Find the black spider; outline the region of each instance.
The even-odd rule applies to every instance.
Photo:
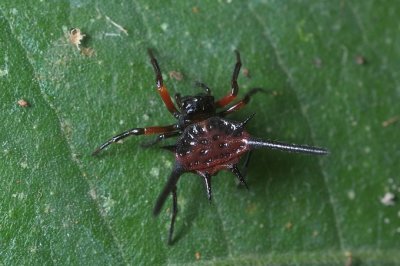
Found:
[[[144,135],[159,134],[156,140],[146,146],[154,144],[166,138],[179,136],[175,145],[163,146],[175,154],[175,165],[167,182],[157,200],[153,211],[153,215],[158,215],[169,194],[173,196],[172,215],[168,243],[172,243],[175,219],[178,211],[176,185],[181,175],[186,172],[196,173],[204,179],[209,200],[211,200],[211,177],[221,170],[230,170],[237,176],[240,182],[247,186],[244,179],[237,166],[242,155],[258,148],[265,148],[277,149],[290,152],[294,152],[323,155],[328,153],[326,149],[316,147],[271,141],[267,141],[252,137],[244,128],[245,124],[249,121],[251,117],[242,122],[227,120],[222,117],[240,109],[247,104],[253,94],[263,90],[259,88],[251,89],[243,98],[226,109],[218,110],[225,107],[235,99],[239,89],[237,80],[241,65],[240,54],[236,51],[236,62],[231,81],[231,92],[216,102],[205,84],[196,83],[205,91],[194,96],[187,96],[175,95],[176,108],[164,84],[159,66],[151,50],[148,51],[155,72],[157,89],[164,103],[171,114],[179,121],[172,125],[141,128],[132,128],[113,137],[97,148],[93,153],[94,156],[109,145],[131,135]]]

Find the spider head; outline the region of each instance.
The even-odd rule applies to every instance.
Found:
[[[197,120],[207,118],[215,115],[216,111],[216,106],[214,101],[214,97],[210,95],[202,93],[194,96],[187,96],[179,97],[178,105],[184,120]]]
[[[200,94],[199,95],[193,96],[185,96],[181,98],[180,108],[182,113],[190,118],[195,118],[198,116],[202,117],[203,115],[214,114],[216,109],[214,101],[214,97],[210,95]]]

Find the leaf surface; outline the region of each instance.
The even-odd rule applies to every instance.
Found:
[[[199,262],[206,264],[342,265],[350,261],[364,265],[394,265],[400,261],[400,211],[398,202],[388,207],[380,201],[388,192],[400,197],[399,165],[400,147],[398,140],[400,108],[399,45],[399,26],[397,21],[400,5],[393,2],[365,1],[204,1],[200,2],[122,1],[117,4],[107,1],[75,1],[28,3],[3,0],[0,4],[0,94],[1,128],[0,174],[2,182],[0,210],[0,262],[4,264],[185,264]],[[247,175],[250,191],[236,187],[234,175],[223,172],[213,178],[213,202],[209,205],[202,180],[193,174],[185,174],[179,182],[178,193],[179,214],[176,225],[176,243],[171,247],[166,245],[170,216],[170,201],[156,220],[150,212],[172,168],[174,159],[171,153],[157,148],[142,149],[140,143],[153,139],[145,136],[128,138],[122,145],[115,144],[95,158],[90,155],[94,148],[110,137],[129,128],[172,124],[176,121],[168,112],[156,91],[153,72],[146,50],[153,47],[170,94],[194,95],[199,91],[192,84],[198,80],[209,85],[217,99],[230,92],[230,81],[235,61],[233,50],[238,49],[242,55],[243,67],[239,79],[239,99],[253,87],[264,87],[273,93],[255,95],[247,107],[232,115],[231,119],[242,120],[256,112],[247,129],[257,137],[327,147],[331,153],[325,158],[261,150],[254,152]],[[68,31],[74,27],[80,28],[85,37],[80,50],[69,42]],[[182,81],[169,75],[172,71],[182,73]],[[29,107],[21,107],[16,103],[21,99],[28,101]]]

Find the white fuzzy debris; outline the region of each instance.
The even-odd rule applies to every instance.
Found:
[[[111,197],[111,195],[106,195],[108,196],[102,196],[103,204],[102,203],[103,210],[105,214],[108,214],[112,208],[113,208],[115,204],[115,199],[114,201]]]
[[[395,203],[395,195],[393,193],[389,192],[387,192],[380,200],[383,205],[388,206],[393,206]]]
[[[168,24],[166,23],[162,23],[160,27],[161,27],[161,28],[164,32],[167,31],[168,27]]]
[[[151,167],[150,174],[150,175],[154,177],[158,177],[159,175],[159,168],[153,167],[152,169]]]
[[[78,28],[72,28],[69,32],[69,40],[71,44],[75,45],[78,50],[80,50],[81,41],[83,40],[86,35],[84,34],[82,34],[81,30]]]
[[[143,114],[142,117],[144,121],[148,121],[149,119],[149,115],[145,114]]]
[[[3,77],[8,75],[9,73],[8,69],[6,68],[4,69],[0,69],[0,77]]]
[[[354,200],[355,198],[355,192],[353,190],[349,190],[347,193],[347,195],[350,200]]]
[[[9,56],[5,55],[4,59],[5,65],[4,63],[4,68],[2,69],[0,69],[0,77],[4,77],[8,75],[9,74],[8,63],[8,57]]]

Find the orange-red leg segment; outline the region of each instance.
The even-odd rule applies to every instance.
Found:
[[[219,112],[218,115],[222,116],[226,116],[226,115],[238,110],[242,108],[249,102],[252,95],[258,92],[267,92],[263,89],[259,88],[255,88],[251,90],[244,96],[244,98],[226,110]]]
[[[174,115],[174,117],[176,117],[180,114],[176,108],[166,87],[164,86],[161,71],[157,61],[154,56],[151,50],[149,49],[148,51],[154,71],[156,75],[156,83],[157,89],[163,101],[170,113]]]

